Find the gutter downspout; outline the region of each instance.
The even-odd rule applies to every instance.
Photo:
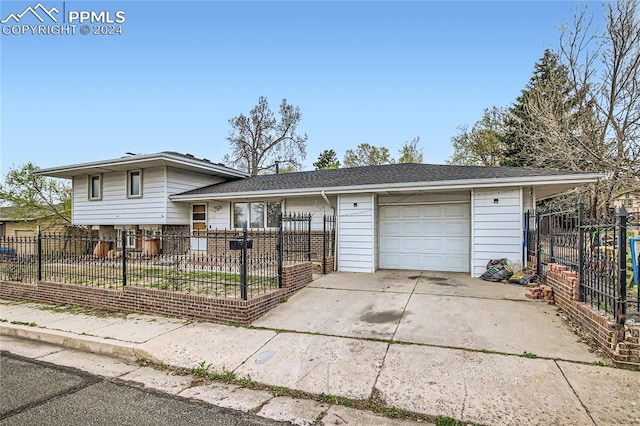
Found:
[[[321,193],[322,198],[323,198],[327,205],[331,207],[335,214],[335,209],[326,195],[324,190],[322,190]]]

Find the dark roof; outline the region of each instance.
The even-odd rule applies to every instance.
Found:
[[[276,190],[287,190],[324,187],[329,188],[368,185],[377,185],[407,183],[413,183],[483,179],[493,179],[527,177],[547,177],[585,174],[580,172],[511,167],[458,166],[452,165],[417,164],[395,164],[391,165],[370,166],[298,172],[282,174],[263,175],[211,185],[182,193],[178,195],[196,195],[217,194]]]

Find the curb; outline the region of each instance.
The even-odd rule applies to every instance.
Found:
[[[99,337],[80,335],[64,331],[55,330],[11,324],[0,324],[0,336],[8,336],[38,341],[68,348],[114,357],[135,361],[137,357],[134,344],[114,340],[110,341]]]

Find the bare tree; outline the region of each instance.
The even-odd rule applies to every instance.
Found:
[[[231,129],[227,138],[230,145],[231,153],[225,156],[224,160],[238,168],[245,170],[254,176],[274,167],[276,161],[285,162],[295,169],[300,168],[302,162],[306,157],[306,148],[307,134],[299,135],[296,130],[302,116],[299,107],[288,104],[285,98],[281,101],[278,120],[270,108],[266,97],[261,96],[258,100],[258,104],[250,111],[248,116],[242,114],[229,120]]]
[[[593,29],[586,7],[577,11],[572,25],[564,28],[561,35],[560,56],[567,71],[569,93],[562,104],[552,97],[550,88],[537,88],[531,92],[525,107],[533,125],[525,129],[536,141],[531,154],[538,160],[533,165],[603,173],[607,175],[591,193],[591,212],[594,214],[608,210],[612,198],[638,184],[640,173],[640,21],[637,2],[631,1],[604,3],[606,26],[600,34]],[[558,105],[564,108],[559,114]],[[559,84],[557,80],[548,84]]]

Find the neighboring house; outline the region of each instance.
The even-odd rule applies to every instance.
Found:
[[[19,210],[13,207],[0,207],[0,237],[31,237],[37,235],[38,229],[44,232],[64,232],[66,228],[65,224],[60,224],[60,220],[52,214],[43,218],[41,214],[37,220],[35,215],[28,215],[28,217],[20,217]]]
[[[640,189],[635,191],[629,191],[617,197],[612,200],[612,206],[617,210],[623,205],[628,212],[633,212],[635,213],[640,212]]]
[[[57,177],[72,177],[74,181],[73,224],[112,226],[182,225],[195,233],[223,228],[267,229],[275,226],[278,211],[313,213],[312,229],[321,230],[323,214],[337,215],[336,264],[340,272],[373,272],[379,268],[467,272],[476,277],[484,273],[488,260],[506,257],[513,261],[523,261],[524,212],[535,207],[536,201],[584,184],[596,182],[600,175],[594,174],[521,168],[409,164],[401,164],[290,173],[249,177],[242,172],[209,163],[210,169],[182,171],[174,163],[186,157],[173,153],[126,157],[122,159],[41,170],[40,174]],[[138,171],[142,182],[141,196],[131,197],[132,171]],[[168,156],[174,161],[158,166],[153,162]],[[204,166],[203,161],[189,157],[188,165]],[[156,190],[149,194],[149,175]],[[100,184],[92,182],[96,176]],[[91,192],[94,185],[98,194]]]
[[[0,248],[11,248],[16,253],[20,255],[34,255],[37,251],[37,246],[35,240],[39,230],[43,233],[65,235],[71,228],[56,215],[52,213],[44,216],[41,211],[31,215],[23,213],[21,209],[17,209],[13,207],[0,207]],[[59,247],[59,243],[47,243],[47,248],[54,250]]]

